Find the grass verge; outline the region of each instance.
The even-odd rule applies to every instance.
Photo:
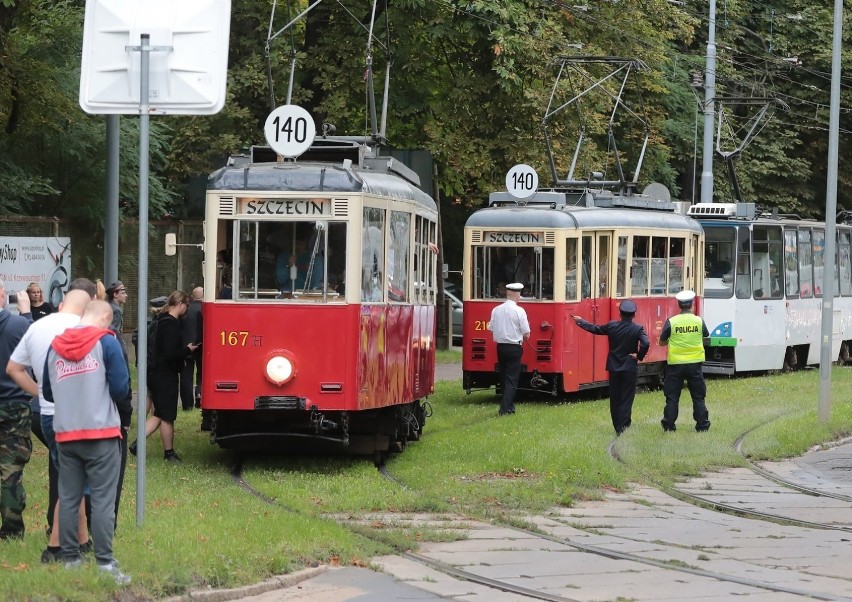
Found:
[[[390,470],[407,485],[403,488],[382,478],[368,459],[287,457],[265,454],[247,459],[244,473],[251,484],[281,503],[273,506],[249,495],[232,483],[229,471],[235,457],[210,445],[206,434],[199,432],[199,413],[183,411],[177,420],[176,447],[185,460],[178,466],[163,463],[159,438],[149,438],[145,523],[139,529],[135,523],[136,485],[135,461],[131,456],[115,542],[116,557],[135,582],[123,591],[90,567],[73,573],[39,563],[44,537],[47,482],[46,451],[36,441],[33,458],[24,472],[29,504],[25,514],[28,530],[25,541],[0,543],[0,587],[8,600],[155,599],[186,592],[194,588],[239,586],[319,563],[368,566],[371,556],[416,546],[418,540],[447,537],[438,531],[396,528],[378,537],[370,526],[352,530],[324,517],[331,513],[357,516],[363,512],[449,511],[480,518],[510,521],[522,512],[542,512],[555,505],[570,505],[579,499],[600,498],[605,490],[623,488],[631,479],[670,483],[702,471],[744,464],[732,444],[750,429],[742,449],[757,458],[774,459],[799,454],[817,444],[852,432],[852,369],[834,368],[831,419],[825,426],[816,421],[818,374],[817,370],[747,379],[715,379],[708,381],[708,404],[712,426],[710,433],[694,433],[688,391],[683,393],[678,432],[664,434],[659,423],[664,402],[660,390],[638,394],[634,408],[633,427],[617,440],[617,448],[626,465],[613,460],[606,451],[613,437],[607,400],[572,401],[526,400],[514,416],[498,417],[493,391],[465,395],[458,382],[439,382],[430,401],[435,413],[426,426],[423,439],[389,461]]]

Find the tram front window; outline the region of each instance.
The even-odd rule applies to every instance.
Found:
[[[478,247],[473,250],[476,280],[473,284],[473,298],[494,299],[505,297],[505,284],[516,282],[524,283],[523,297],[535,299],[553,299],[554,269],[554,248],[537,246],[502,247]]]
[[[341,294],[345,274],[346,224],[341,222],[313,221],[255,221],[243,220],[237,223],[238,249],[232,270],[235,275],[234,299],[287,299],[300,298],[314,300],[327,300],[336,298]]]
[[[705,227],[705,270],[704,295],[708,298],[728,298],[732,296],[734,284],[732,267],[736,264],[736,230],[732,227]]]

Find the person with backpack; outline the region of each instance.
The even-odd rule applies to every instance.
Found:
[[[174,450],[174,423],[176,419],[179,393],[179,376],[187,357],[199,347],[194,342],[183,346],[179,320],[187,311],[189,304],[189,297],[182,291],[174,291],[168,298],[167,302],[153,318],[148,333],[148,391],[153,404],[153,415],[149,417],[146,423],[146,438],[159,429],[164,449],[164,459],[169,462],[181,462],[180,458]],[[137,450],[137,442],[133,441],[128,450],[136,456]]]

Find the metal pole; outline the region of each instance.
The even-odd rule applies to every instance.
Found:
[[[713,151],[715,81],[716,61],[715,28],[716,22],[716,0],[710,0],[708,17],[709,27],[706,62],[705,81],[704,120],[703,145],[703,168],[701,178],[701,190],[700,203],[713,203]]]
[[[829,136],[828,159],[827,163],[826,224],[825,236],[821,332],[818,413],[819,422],[825,424],[830,420],[831,388],[833,309],[836,235],[836,206],[839,140],[839,117],[841,74],[841,57],[843,0],[835,0],[834,7]]]
[[[119,163],[120,159],[119,150],[119,115],[107,115],[106,122],[106,151],[107,157],[106,174],[105,209],[104,271],[104,281],[107,285],[118,280],[119,213]]]
[[[138,333],[138,380],[137,403],[137,489],[136,506],[137,526],[141,527],[144,520],[146,461],[146,444],[147,368],[148,258],[149,131],[149,82],[150,34],[141,34],[140,93],[139,194],[139,254],[138,311],[137,315]]]

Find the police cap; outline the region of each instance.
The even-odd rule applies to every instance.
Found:
[[[684,305],[691,305],[696,295],[694,291],[688,290],[684,290],[676,294],[676,298],[679,304]]]
[[[636,313],[637,309],[635,302],[629,299],[625,299],[627,300],[622,301],[619,307],[620,313],[632,315]]]
[[[508,290],[515,291],[519,291],[523,290],[524,286],[522,283],[511,283],[506,285],[506,289]]]

